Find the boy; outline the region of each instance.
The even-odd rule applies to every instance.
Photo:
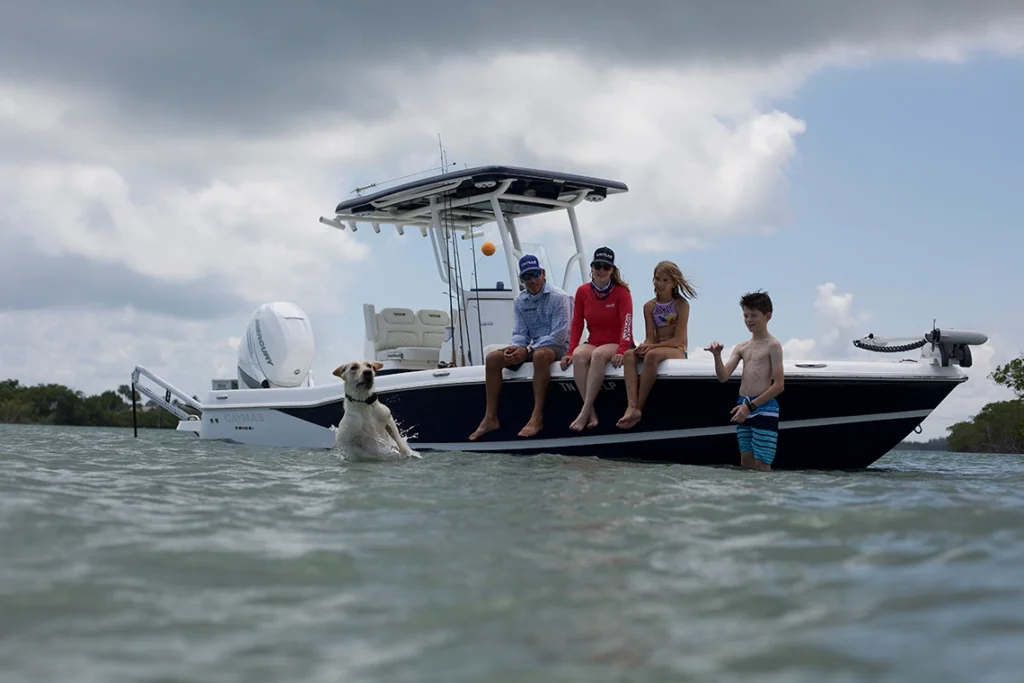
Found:
[[[706,348],[714,355],[716,374],[720,382],[726,382],[742,359],[743,368],[737,404],[731,411],[731,421],[737,423],[737,432],[742,466],[770,472],[775,455],[778,434],[779,408],[775,397],[784,390],[783,356],[782,345],[767,330],[767,323],[772,318],[773,305],[767,293],[758,291],[743,295],[740,302],[745,324],[752,335],[750,339],[736,345],[728,362],[724,366],[721,358],[722,344],[716,341]]]

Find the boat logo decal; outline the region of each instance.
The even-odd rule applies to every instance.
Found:
[[[224,421],[230,423],[260,423],[264,422],[264,416],[260,413],[252,412],[250,413],[228,413],[223,416]]]

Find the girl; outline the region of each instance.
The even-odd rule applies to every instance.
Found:
[[[644,342],[624,355],[624,376],[627,394],[628,407],[616,426],[625,429],[633,427],[642,418],[642,409],[656,379],[660,361],[675,358],[687,358],[687,331],[690,306],[688,299],[696,298],[696,292],[682,274],[678,266],[670,261],[662,261],[655,266],[653,280],[655,297],[644,304],[646,337]],[[642,374],[638,378],[637,367],[638,360],[644,361]]]
[[[594,410],[594,402],[605,377],[606,363],[610,360],[617,369],[622,363],[624,354],[632,345],[632,300],[628,286],[622,279],[618,269],[614,264],[614,253],[609,247],[599,247],[595,252],[591,267],[591,282],[582,284],[576,291],[569,347],[566,355],[560,360],[563,371],[572,363],[575,383],[584,402],[580,413],[569,427],[576,431],[595,428],[599,423]],[[589,337],[585,343],[580,343],[585,321]]]

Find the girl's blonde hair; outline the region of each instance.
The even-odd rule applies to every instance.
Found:
[[[654,269],[654,277],[661,273],[673,282],[673,289],[672,294],[673,298],[678,299],[688,298],[693,299],[697,297],[696,291],[691,284],[683,275],[679,267],[673,262],[665,260],[658,263]]]

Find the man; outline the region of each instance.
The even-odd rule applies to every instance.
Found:
[[[546,282],[546,275],[536,256],[527,253],[519,261],[520,279],[524,288],[514,300],[514,326],[510,346],[490,352],[486,358],[486,404],[485,415],[477,429],[468,439],[473,440],[500,427],[497,410],[502,381],[502,369],[509,368],[516,370],[525,362],[533,363],[534,408],[528,423],[519,431],[519,436],[532,437],[542,429],[544,404],[550,379],[551,364],[566,354],[574,300],[566,292]]]

